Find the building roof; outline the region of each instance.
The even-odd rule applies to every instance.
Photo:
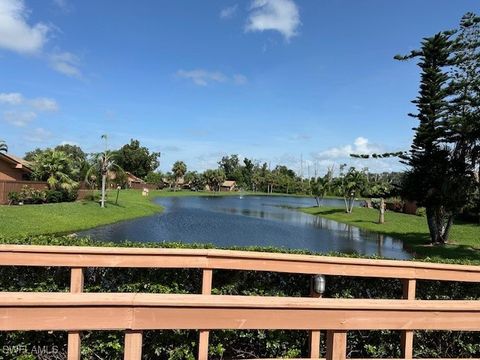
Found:
[[[18,169],[24,170],[24,171],[29,173],[33,172],[32,167],[33,167],[31,163],[25,160],[15,156],[11,154],[3,153],[0,152],[0,159],[2,159],[12,164]]]
[[[128,175],[129,180],[133,181],[131,182],[145,183],[145,181],[138,177],[134,175],[130,172],[126,171],[127,177]]]
[[[227,187],[232,188],[230,187],[236,186],[236,181],[232,180],[227,180],[223,182],[221,186],[223,187]]]

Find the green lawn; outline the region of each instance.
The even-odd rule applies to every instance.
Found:
[[[378,211],[374,209],[362,208],[354,208],[353,214],[347,214],[344,209],[325,207],[301,208],[300,210],[306,213],[323,217],[343,223],[350,224],[363,229],[391,236],[404,241],[406,248],[418,257],[436,257],[448,259],[467,259],[476,261],[480,261],[480,225],[460,223],[454,225],[451,234],[451,244],[443,246],[434,246],[426,245],[429,241],[428,229],[425,218],[417,216],[391,212],[386,212],[386,220],[385,224],[378,224]]]

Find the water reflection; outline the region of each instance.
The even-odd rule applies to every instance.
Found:
[[[353,226],[339,223],[331,220],[302,213],[287,207],[315,206],[314,199],[307,198],[251,196],[237,197],[223,197],[219,196],[205,197],[182,197],[160,198],[154,200],[166,208],[165,213],[97,228],[81,233],[99,240],[114,241],[127,240],[145,242],[179,241],[187,243],[211,243],[218,246],[274,246],[295,249],[305,249],[318,252],[328,252],[332,251],[348,253],[375,254],[387,257],[404,259],[411,257],[403,248],[402,242],[391,237],[365,231]],[[327,206],[343,207],[343,201],[335,199],[326,199],[323,203]]]

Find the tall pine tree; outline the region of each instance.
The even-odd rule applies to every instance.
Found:
[[[397,60],[419,59],[418,65],[421,70],[421,79],[419,95],[413,102],[418,110],[418,114],[408,114],[419,120],[419,125],[415,129],[415,135],[411,149],[408,154],[403,156],[403,162],[410,166],[411,170],[408,171],[405,177],[404,192],[405,197],[416,200],[419,205],[426,208],[428,226],[432,243],[443,243],[447,240],[454,213],[445,204],[450,186],[449,179],[449,148],[445,145],[446,133],[445,125],[448,121],[448,98],[449,94],[447,69],[452,63],[452,46],[451,33],[443,32],[423,40],[420,50],[412,51],[408,56],[395,56]]]

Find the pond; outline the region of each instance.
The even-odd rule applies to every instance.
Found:
[[[168,242],[173,241],[187,243],[210,243],[221,247],[242,246],[272,246],[293,249],[304,249],[317,252],[330,252],[357,253],[367,255],[378,255],[390,258],[405,259],[412,257],[404,250],[402,241],[383,235],[365,231],[353,226],[306,214],[290,208],[293,207],[315,206],[313,198],[299,197],[267,196],[189,196],[187,197],[163,197],[153,200],[165,208],[165,212],[151,216],[99,227],[78,233],[82,236],[89,236],[96,240],[117,242],[125,240],[141,242]],[[327,206],[343,207],[343,200],[335,199],[324,199],[323,204]]]

